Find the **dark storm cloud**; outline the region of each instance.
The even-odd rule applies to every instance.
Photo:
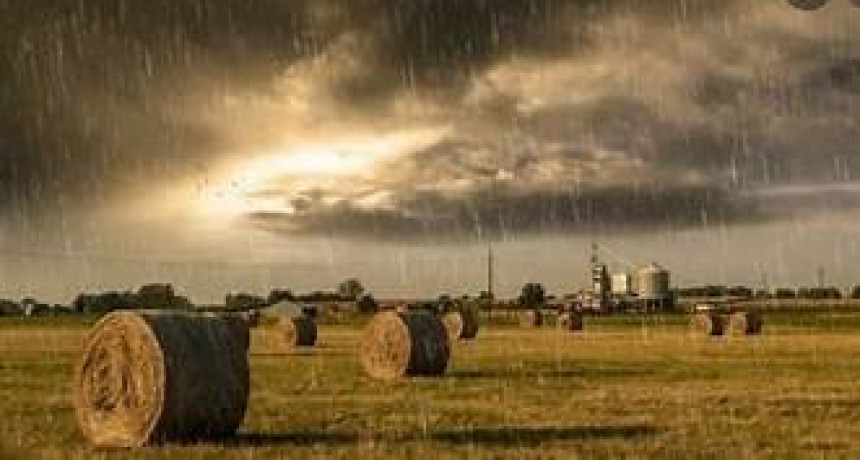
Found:
[[[558,13],[572,7],[602,11],[609,2],[544,0],[507,2],[370,0],[348,1],[240,1],[160,0],[136,2],[58,0],[50,3],[12,0],[0,4],[0,74],[3,80],[0,90],[0,131],[3,164],[0,168],[0,205],[22,212],[37,211],[66,197],[65,206],[106,195],[124,184],[162,178],[166,169],[174,174],[200,166],[220,154],[217,128],[203,127],[175,112],[193,92],[206,88],[215,100],[223,93],[247,91],[267,93],[276,77],[298,61],[324,55],[335,40],[350,32],[363,38],[355,52],[366,56],[373,71],[336,78],[329,90],[351,103],[370,103],[408,85],[423,85],[439,90],[460,84],[472,73],[519,47],[528,54],[550,47],[566,49],[571,45],[557,39],[571,33],[557,19]]]
[[[156,183],[167,177],[178,177],[218,155],[219,133],[181,112],[196,91],[209,90],[214,101],[233,88],[265,91],[272,78],[292,62],[319,53],[346,26],[336,17],[324,14],[309,1],[223,1],[161,0],[141,2],[93,1],[69,1],[37,2],[13,0],[0,4],[0,74],[3,80],[0,89],[0,153],[3,159],[0,169],[0,204],[21,213],[38,213],[46,207],[76,207],[83,202],[94,204],[131,184]]]
[[[685,22],[645,4],[631,11],[605,9],[593,29],[562,14],[571,27],[582,26],[582,38],[560,55],[542,54],[534,49],[527,59],[498,55],[457,90],[456,98],[442,97],[455,128],[445,141],[380,169],[378,182],[362,183],[356,191],[339,189],[287,190],[282,200],[293,203],[288,212],[252,214],[251,220],[265,228],[279,231],[392,236],[480,235],[539,231],[650,230],[661,227],[744,222],[789,218],[797,213],[847,207],[844,200],[827,200],[814,190],[790,206],[791,198],[759,192],[784,184],[854,180],[858,166],[850,146],[860,142],[856,45],[860,40],[855,28],[816,34],[814,22],[790,27],[788,14],[775,5],[737,6],[725,2],[705,15],[691,14]],[[729,21],[730,27],[713,27],[721,21]],[[806,206],[809,199],[823,206]]]
[[[704,219],[730,223],[761,218],[759,206],[737,194],[773,183],[853,179],[858,167],[846,146],[859,142],[857,32],[815,33],[815,26],[791,26],[786,4],[721,1],[590,0],[484,1],[480,0],[248,1],[159,0],[146,2],[60,1],[36,5],[28,1],[7,1],[0,8],[3,41],[0,45],[0,155],[0,209],[19,220],[42,213],[96,206],[122,191],[143,186],[159,187],[206,169],[214,161],[271,133],[254,134],[253,112],[266,113],[306,89],[303,113],[271,111],[271,118],[298,132],[335,118],[394,126],[425,123],[453,127],[440,143],[385,166],[356,190],[271,188],[296,212],[252,214],[250,220],[266,229],[375,235],[453,232],[463,234],[553,230],[573,231],[603,225],[644,229],[668,225],[699,225]],[[427,108],[420,116],[398,108],[410,100]]]
[[[508,237],[520,234],[608,231],[613,232],[666,230],[706,226],[715,223],[747,222],[759,216],[749,202],[736,201],[723,190],[692,187],[686,188],[654,188],[639,190],[623,187],[579,191],[523,190],[511,185],[496,185],[457,196],[425,191],[398,197],[385,209],[363,209],[347,201],[331,205],[318,206],[316,200],[304,200],[294,214],[256,212],[249,217],[257,227],[286,234],[319,234],[343,237],[415,241],[463,240]]]

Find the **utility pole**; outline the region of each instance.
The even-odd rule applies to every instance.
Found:
[[[492,246],[489,246],[488,250],[487,267],[487,291],[488,295],[491,300],[495,298],[494,293],[494,256]]]

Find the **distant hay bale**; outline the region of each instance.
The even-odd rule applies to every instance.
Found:
[[[521,315],[520,321],[520,325],[523,327],[530,328],[543,327],[545,320],[543,313],[539,310],[529,310]]]
[[[757,335],[761,334],[763,326],[763,320],[761,316],[758,312],[734,312],[729,318],[729,324],[728,329],[730,334],[737,335]]]
[[[463,340],[472,340],[476,338],[480,328],[480,315],[477,308],[464,308],[460,311],[464,319],[464,327],[460,337]]]
[[[280,325],[286,344],[291,347],[312,347],[316,345],[318,335],[316,322],[313,318],[304,315],[295,317],[285,316],[280,319]]]
[[[218,315],[171,312],[127,311],[109,314],[96,324],[89,333],[73,386],[73,401],[77,420],[84,435],[92,444],[102,447],[135,447],[166,442],[210,440],[223,438],[234,434],[244,419],[249,395],[249,371],[247,353],[236,337],[237,325]]]
[[[449,339],[452,343],[458,340],[471,340],[476,338],[479,328],[479,316],[477,311],[472,308],[465,308],[460,310],[448,312],[442,316],[442,321],[447,330]]]
[[[450,355],[450,351],[446,328],[438,317],[427,311],[414,311],[403,313],[389,311],[377,314],[366,328],[360,346],[360,356],[364,369],[371,377],[387,380],[391,380],[408,376],[436,376],[444,374]]]
[[[726,326],[726,319],[724,316],[714,313],[708,313],[702,312],[694,315],[691,319],[690,326],[692,331],[699,334],[703,334],[713,336],[722,336],[725,334]]]
[[[464,329],[464,319],[462,314],[458,311],[452,311],[443,315],[441,319],[446,329],[448,338],[451,343],[453,343],[459,340]]]
[[[584,317],[581,312],[573,311],[569,312],[566,312],[559,315],[558,324],[560,328],[575,332],[580,332],[584,330]]]

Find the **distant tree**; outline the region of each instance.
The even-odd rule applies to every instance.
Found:
[[[297,301],[317,303],[322,302],[335,302],[344,300],[343,296],[338,293],[333,292],[315,291],[310,293],[295,296],[293,300]],[[347,299],[350,300],[355,300],[353,299]]]
[[[443,313],[448,313],[446,312],[452,311],[456,309],[456,302],[452,299],[450,295],[444,294],[438,298],[437,302],[438,310]]]
[[[736,297],[745,299],[749,299],[753,298],[754,294],[753,289],[743,286],[735,286],[728,288],[727,292],[728,296],[732,297]]]
[[[24,312],[20,304],[10,300],[2,299],[0,302],[0,316],[21,316]]]
[[[850,296],[851,299],[860,299],[860,285],[857,285],[852,288]]]
[[[356,304],[358,312],[365,314],[375,314],[378,310],[378,305],[373,296],[369,294],[365,294],[359,298]]]
[[[527,283],[522,287],[521,294],[519,298],[519,303],[522,307],[529,308],[538,308],[545,304],[546,300],[546,293],[544,287],[539,283]]]
[[[423,310],[437,315],[441,313],[442,311],[439,304],[437,302],[427,301],[421,301],[423,302],[418,302],[409,306],[409,310]]]
[[[172,284],[149,284],[143,286],[138,289],[137,294],[138,301],[143,307],[147,308],[151,307],[156,308],[161,308],[170,305],[175,295],[175,294]]]
[[[840,300],[843,296],[841,290],[836,287],[824,287],[820,288],[815,288],[811,290],[811,295],[813,299],[818,300]]]
[[[261,297],[245,293],[239,293],[235,294],[228,294],[225,299],[225,306],[228,311],[245,311],[262,308],[266,306],[266,300]]]
[[[771,293],[766,290],[760,289],[755,292],[754,298],[757,299],[768,299],[772,298],[772,297]]]
[[[294,301],[295,297],[292,291],[284,289],[273,289],[269,294],[267,300],[267,305],[274,305],[281,302],[286,301]]]
[[[725,286],[717,286],[711,285],[705,287],[705,297],[722,297],[726,295],[728,290]]]
[[[120,292],[111,291],[99,294],[79,294],[73,302],[73,309],[80,313],[102,315],[118,310],[127,310],[141,308],[136,294],[128,292]]]
[[[796,291],[790,288],[777,288],[772,296],[776,299],[784,300],[789,299],[794,299],[800,297],[802,289],[800,291]]]
[[[345,299],[350,300],[358,300],[365,291],[364,287],[358,279],[352,278],[346,280],[339,285],[337,291],[340,296]]]

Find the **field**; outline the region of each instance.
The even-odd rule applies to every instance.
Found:
[[[510,327],[485,327],[476,342],[457,345],[446,377],[384,384],[365,377],[353,351],[361,329],[356,326],[323,326],[320,347],[307,353],[284,350],[273,328],[255,329],[251,353],[253,387],[249,412],[240,435],[227,443],[163,447],[129,451],[99,451],[90,449],[78,433],[70,403],[70,381],[87,326],[76,320],[35,322],[0,320],[0,457],[65,459],[116,458],[256,458],[546,458],[597,457],[756,458],[860,457],[860,313],[772,316],[762,337],[714,339],[690,336],[681,317],[641,319],[598,319],[588,321],[586,334],[576,336],[553,329],[527,330]]]

